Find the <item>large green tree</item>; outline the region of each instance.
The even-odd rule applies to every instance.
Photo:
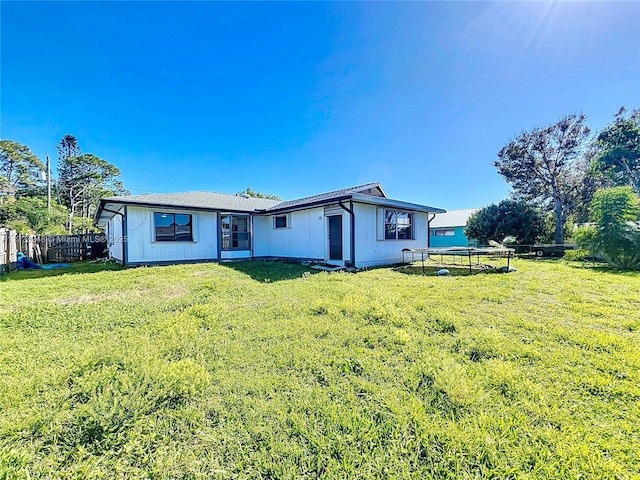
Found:
[[[538,208],[525,202],[513,200],[504,200],[496,204],[492,204],[481,209],[470,217],[465,231],[466,237],[477,239],[480,244],[487,245],[490,239],[500,243],[506,236],[514,236],[518,244],[535,244],[545,232],[545,223],[544,216]]]
[[[640,269],[640,197],[634,193],[631,187],[626,186],[598,190],[594,195],[590,210],[591,225],[580,228],[576,234],[576,241],[582,247],[602,256],[613,266],[623,269]]]
[[[552,125],[522,133],[500,150],[497,160],[494,164],[507,182],[511,184],[517,197],[530,201],[536,202],[553,210],[555,217],[555,243],[563,243],[565,222],[569,214],[581,200],[586,180],[586,175],[590,161],[589,150],[589,131],[585,115],[570,115],[561,118],[558,122]]]
[[[25,194],[42,184],[40,173],[45,170],[45,166],[30,149],[29,147],[14,141],[6,140],[0,140],[0,202],[5,201],[11,198]]]
[[[640,110],[636,109],[628,113],[623,107],[616,115],[614,121],[602,130],[597,136],[596,145],[599,151],[591,166],[591,173],[600,174],[612,186],[631,186],[635,192],[640,194]]]
[[[50,234],[58,234],[65,233],[65,224],[68,218],[68,212],[66,208],[54,201],[49,209],[47,206],[47,200],[45,196],[25,196],[10,200],[0,204],[0,224],[9,226],[21,233]]]
[[[69,216],[68,229],[70,233],[74,231],[74,217],[79,216],[90,218],[93,213],[98,199],[103,196],[128,194],[119,178],[121,172],[116,166],[92,154],[82,154],[74,157],[63,158],[58,168],[59,173],[58,186],[61,198],[69,209]]]
[[[81,151],[78,140],[75,136],[66,133],[57,145],[58,154],[59,154],[58,158],[59,162],[63,162],[67,159],[80,156],[82,152]]]

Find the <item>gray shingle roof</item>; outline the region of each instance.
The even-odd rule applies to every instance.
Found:
[[[144,205],[203,208],[207,209],[252,212],[259,210],[263,210],[282,202],[279,200],[275,200],[241,196],[202,191],[191,192],[158,194],[133,195],[103,198],[103,203],[137,204]]]
[[[465,227],[467,224],[470,216],[480,210],[479,208],[470,208],[472,209],[453,210],[445,212],[447,213],[436,214],[434,218],[430,223],[430,228],[457,227]]]
[[[299,206],[333,200],[350,195],[349,194],[371,192],[372,190],[379,189],[386,198],[386,196],[379,183],[375,182],[346,188],[302,198],[289,201],[282,202],[267,209],[268,210],[277,210],[293,208]]]
[[[382,205],[419,211],[443,211],[436,208],[389,199],[379,183],[374,182],[324,193],[289,201],[284,201],[258,198],[239,195],[233,195],[202,191],[178,193],[133,195],[102,198],[96,216],[96,220],[101,221],[103,211],[109,211],[109,204],[123,205],[124,204],[145,206],[191,208],[235,212],[264,213],[288,211],[312,205],[325,204],[334,200],[349,198],[367,203]]]

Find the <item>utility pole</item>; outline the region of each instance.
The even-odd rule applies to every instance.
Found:
[[[51,171],[50,158],[48,154],[46,155],[47,165],[47,204],[48,210],[50,213],[51,207]]]

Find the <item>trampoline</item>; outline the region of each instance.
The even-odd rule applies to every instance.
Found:
[[[482,268],[497,268],[479,261],[481,257],[499,257],[507,259],[507,271],[509,271],[510,264],[510,260],[514,255],[515,249],[504,247],[442,247],[440,248],[406,248],[402,250],[402,259],[403,263],[412,263],[416,261],[417,254],[421,260],[423,273],[425,272],[425,260],[431,260],[431,256],[440,256],[440,264],[445,265],[447,264],[443,261],[444,255],[464,258],[468,257],[469,273],[471,273],[474,265],[473,258],[476,259],[475,266]],[[405,261],[410,256],[410,262]]]

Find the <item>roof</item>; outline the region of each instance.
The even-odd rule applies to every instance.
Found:
[[[481,209],[479,208],[469,208],[471,209],[453,210],[436,214],[434,218],[430,223],[430,228],[457,227],[466,227],[469,219],[474,214]]]
[[[112,197],[108,197],[101,200],[106,203],[135,204],[161,206],[191,207],[208,209],[242,211],[252,212],[261,209],[265,209],[276,204],[281,203],[281,200],[276,200],[252,197],[241,195],[233,195],[204,191],[196,191],[192,192],[136,195]]]
[[[297,207],[323,203],[330,201],[348,198],[355,193],[359,193],[369,195],[378,198],[387,198],[386,194],[379,183],[375,182],[346,188],[329,192],[319,194],[289,201],[282,202],[267,209],[267,211],[272,210],[279,210],[292,209]]]
[[[367,203],[417,211],[438,212],[444,212],[444,210],[433,207],[405,202],[388,198],[380,183],[374,182],[324,193],[289,201],[272,200],[241,195],[233,195],[202,191],[178,193],[134,195],[102,198],[96,214],[96,223],[100,223],[110,217],[114,209],[118,209],[122,205],[134,205],[152,207],[168,207],[237,212],[258,213],[270,214],[280,212],[296,210],[343,200],[352,200]]]
[[[201,210],[217,210],[237,212],[254,212],[265,209],[282,202],[278,200],[267,199],[238,195],[233,195],[202,191],[158,194],[130,195],[126,196],[108,197],[101,199],[95,218],[97,224],[111,217],[114,209],[119,209],[121,205],[132,205],[152,207],[187,208]]]

